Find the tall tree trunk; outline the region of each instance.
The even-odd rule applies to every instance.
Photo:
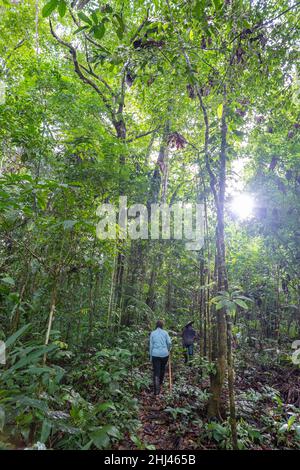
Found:
[[[228,366],[228,381],[230,414],[230,419],[233,449],[237,449],[237,438],[236,419],[234,389],[234,375],[233,370],[232,347],[231,322],[228,312],[223,308],[217,312],[218,338],[218,351],[217,370],[211,381],[212,389],[212,397],[209,406],[209,413],[211,416],[216,415],[220,415],[220,408],[221,394],[226,372],[226,363]],[[224,87],[224,99],[221,123],[221,144],[220,159],[219,188],[217,211],[217,229],[216,233],[217,251],[217,261],[218,291],[228,291],[228,283],[226,267],[225,237],[224,228],[224,211],[226,180],[226,158],[227,136],[226,111],[226,90]]]
[[[123,239],[118,244],[118,248],[116,264],[115,281],[115,286],[113,294],[113,302],[117,308],[118,306],[120,310],[120,314],[122,317],[121,306],[122,302],[123,282],[124,271],[125,261],[125,243]],[[114,123],[115,128],[117,133],[117,137],[120,141],[125,142],[126,138],[126,126],[122,115],[124,103],[119,104],[121,107],[118,112],[119,120]],[[119,178],[120,176],[119,186],[120,196],[124,196],[125,186],[124,188],[123,176],[122,172],[126,162],[125,156],[122,152],[119,158]]]

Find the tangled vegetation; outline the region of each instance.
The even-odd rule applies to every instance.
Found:
[[[0,0],[0,437],[0,449],[300,449],[300,226],[300,161],[299,2],[287,0],[106,0]],[[179,236],[141,237],[141,220],[154,227],[148,215],[140,216],[154,204],[172,206],[183,204],[201,204],[203,243],[191,246]],[[161,400],[154,402],[147,341],[157,319],[163,319],[172,340],[173,387],[169,389],[167,375]],[[111,224],[115,238],[100,236],[102,205],[118,206],[126,198],[128,208],[139,203],[137,213],[129,215],[128,233],[120,217]],[[185,324],[193,319],[198,335],[193,361],[184,365],[180,333]]]

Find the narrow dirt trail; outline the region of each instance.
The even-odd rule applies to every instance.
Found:
[[[169,418],[165,410],[167,406],[166,400],[163,395],[156,399],[154,398],[152,393],[147,391],[143,391],[139,399],[140,405],[139,419],[142,424],[142,426],[139,432],[139,438],[143,442],[164,450],[178,448],[178,440],[174,434],[174,431],[170,425]]]
[[[180,364],[175,368],[174,381],[171,392],[169,388],[169,379],[168,372],[166,372],[165,380],[159,397],[155,398],[151,389],[142,391],[139,397],[139,419],[142,425],[138,433],[140,440],[148,445],[152,445],[161,450],[180,450],[197,448],[197,436],[199,432],[199,425],[194,425],[186,426],[184,422],[184,416],[180,414],[173,416],[170,409],[185,405],[188,398],[185,394],[185,389],[192,386],[202,391],[203,384],[199,383],[195,386],[195,379],[192,368]],[[178,378],[184,379],[186,384],[182,388],[182,383],[180,384]],[[151,374],[150,368],[148,373]]]

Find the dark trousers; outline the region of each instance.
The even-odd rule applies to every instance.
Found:
[[[185,350],[185,363],[187,363],[190,357],[191,358],[193,356],[194,350],[194,345],[192,344],[190,345],[186,345],[185,348],[186,352]]]
[[[160,391],[160,386],[162,385],[164,378],[165,372],[165,368],[168,361],[168,356],[166,357],[153,357],[152,355],[153,373],[153,381],[154,395],[158,395]]]

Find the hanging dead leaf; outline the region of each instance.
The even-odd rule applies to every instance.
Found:
[[[185,147],[187,143],[186,139],[180,134],[177,132],[173,132],[168,135],[167,142],[168,146],[172,149],[181,149]]]

